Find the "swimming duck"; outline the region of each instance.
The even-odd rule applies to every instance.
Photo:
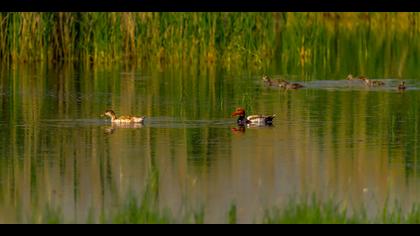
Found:
[[[371,85],[376,86],[384,86],[385,84],[383,81],[375,80],[370,82],[373,84]]]
[[[246,118],[245,111],[243,108],[237,108],[235,112],[232,113],[232,116],[238,116],[237,123],[237,124],[241,126],[246,125],[254,125],[259,126],[272,125],[272,120],[274,119],[275,115],[268,116],[266,115],[251,115],[247,117]]]
[[[145,117],[143,116],[139,117],[135,116],[123,116],[117,117],[114,111],[112,110],[106,110],[104,114],[101,116],[107,116],[111,118],[111,122],[116,123],[140,123],[144,122]]]
[[[378,86],[382,86],[386,84],[382,81],[376,80],[370,80],[367,78],[362,78],[361,81],[362,79],[364,83],[368,86],[374,86],[372,87]]]
[[[405,82],[406,81],[401,81],[398,87],[398,90],[405,90],[406,89]]]
[[[263,80],[265,85],[268,86],[276,86],[277,84],[277,82],[276,81],[271,79],[269,76],[265,75],[263,75],[262,80]]]
[[[289,83],[288,81],[284,80],[279,80],[279,84],[277,85],[281,88],[288,89],[298,89],[304,87],[304,86],[298,83]]]
[[[367,79],[367,77],[362,75],[355,77],[354,78],[352,74],[349,74],[346,78],[346,80],[363,80]]]

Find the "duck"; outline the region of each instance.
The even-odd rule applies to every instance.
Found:
[[[401,81],[398,87],[398,90],[405,90],[406,89],[405,82],[406,81]]]
[[[367,79],[367,77],[362,75],[355,77],[354,78],[352,74],[349,74],[346,78],[346,80],[363,80]]]
[[[279,82],[278,86],[281,88],[283,88],[287,90],[288,89],[297,89],[305,87],[301,84],[297,83],[289,83],[288,81],[284,80],[279,80]]]
[[[245,109],[240,107],[236,108],[235,112],[232,113],[232,116],[238,116],[237,123],[240,126],[248,125],[263,126],[267,126],[272,125],[274,119],[276,115],[251,115],[247,117],[246,116]]]
[[[145,118],[144,116],[123,116],[117,117],[114,111],[112,110],[106,110],[104,114],[101,116],[107,116],[111,118],[111,122],[114,123],[143,123]]]
[[[277,81],[273,81],[268,75],[263,75],[262,79],[265,85],[268,86],[274,86],[276,82]]]
[[[375,86],[383,86],[386,84],[382,81],[376,80],[371,81],[372,85]]]
[[[374,86],[372,87],[379,86],[383,86],[386,84],[382,81],[378,80],[369,80],[369,79],[365,77],[361,79],[365,84],[365,85],[370,86]]]

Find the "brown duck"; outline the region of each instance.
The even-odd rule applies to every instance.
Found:
[[[405,90],[406,89],[405,82],[406,81],[401,81],[398,87],[398,90]]]
[[[276,86],[278,85],[278,81],[274,80],[270,77],[266,75],[263,75],[262,79],[265,85],[268,86]]]
[[[361,76],[353,77],[352,73],[351,75],[350,73],[346,78],[346,80],[363,80],[367,79],[367,77],[362,75]]]
[[[111,118],[111,122],[114,123],[143,123],[145,118],[144,116],[123,116],[117,117],[114,111],[112,110],[106,110],[104,114],[100,115],[103,116],[107,116]]]
[[[365,84],[366,85],[370,87],[376,87],[383,86],[386,84],[382,81],[378,80],[369,80],[369,79],[365,77],[361,79]]]
[[[278,85],[279,87],[287,90],[290,89],[297,89],[305,87],[301,84],[297,83],[289,83],[288,81],[284,80],[279,80],[279,84]]]

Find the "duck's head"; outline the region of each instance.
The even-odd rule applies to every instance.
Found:
[[[359,76],[359,79],[365,81],[365,82],[369,82],[369,79],[365,76],[361,75],[363,76]]]
[[[352,74],[349,74],[346,78],[346,80],[353,80],[354,78]]]
[[[111,117],[111,118],[116,116],[115,112],[112,110],[106,110],[104,114],[100,115],[102,116],[106,116]]]
[[[372,86],[372,82],[366,77],[363,76],[359,77],[359,80],[361,80],[363,84],[364,82],[365,84],[370,86],[371,84]]]
[[[271,85],[271,78],[267,75],[263,75],[262,78],[263,81],[267,83],[270,83]]]
[[[232,113],[232,116],[236,116],[243,117],[245,116],[245,110],[242,108],[240,107],[236,109],[235,112]]]
[[[405,86],[405,81],[401,81],[400,84],[401,86]]]

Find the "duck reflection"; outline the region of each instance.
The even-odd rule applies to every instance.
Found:
[[[134,129],[140,128],[144,127],[144,124],[140,123],[112,123],[112,125],[110,126],[105,127],[105,129],[104,134],[109,135],[113,134],[116,130],[117,129],[121,128]]]
[[[234,134],[245,133],[246,128],[245,125],[239,125],[236,127],[231,128],[231,130]]]

